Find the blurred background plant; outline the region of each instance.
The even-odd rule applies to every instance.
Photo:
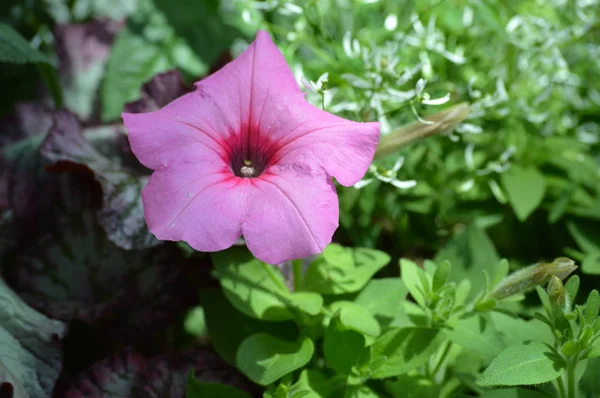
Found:
[[[600,271],[600,69],[600,1],[596,0],[392,0],[4,0],[0,6],[0,115],[0,269],[5,280],[27,303],[48,316],[79,326],[66,338],[66,358],[56,391],[67,391],[76,373],[92,364],[113,366],[115,362],[96,362],[119,347],[139,341],[139,330],[160,330],[144,338],[144,362],[132,353],[123,354],[124,363],[150,363],[135,369],[141,381],[152,377],[152,370],[177,362],[180,386],[191,367],[202,380],[203,365],[184,356],[166,360],[160,348],[182,348],[192,337],[183,328],[205,338],[204,313],[198,306],[183,322],[183,315],[196,300],[197,285],[219,286],[196,266],[211,260],[182,245],[160,244],[145,230],[139,193],[149,174],[130,155],[119,115],[125,107],[138,113],[158,108],[190,89],[190,84],[226,63],[249,44],[258,28],[269,31],[290,64],[310,102],[347,119],[381,122],[383,136],[374,162],[364,180],[352,188],[340,188],[340,227],[333,240],[345,246],[376,249],[390,255],[392,267],[377,264],[367,278],[397,276],[397,261],[404,257],[421,266],[427,258],[452,263],[449,281],[482,286],[486,281],[482,269],[495,276],[500,258],[508,258],[511,270],[566,255],[578,262],[582,273],[580,294],[587,295],[598,282]],[[83,342],[107,330],[119,335],[79,361],[68,355]],[[525,301],[506,303],[508,310],[527,318],[541,308],[535,296],[527,295]],[[480,394],[472,379],[462,378],[461,384]],[[305,289],[325,296],[342,293],[321,291],[317,285]],[[582,379],[592,390],[593,378],[587,372]],[[249,329],[268,330],[255,324]]]

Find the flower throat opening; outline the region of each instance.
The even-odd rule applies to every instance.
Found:
[[[237,177],[246,178],[252,178],[260,176],[268,167],[271,163],[271,157],[265,152],[274,153],[269,151],[270,143],[262,143],[266,150],[265,150],[256,146],[245,146],[242,148],[233,148],[229,154],[229,163],[232,171]]]

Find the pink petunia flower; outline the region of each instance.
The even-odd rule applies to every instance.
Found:
[[[143,165],[155,171],[142,193],[146,221],[152,233],[161,240],[183,240],[198,251],[218,251],[228,248],[243,235],[250,251],[260,260],[273,264],[322,252],[338,226],[339,205],[332,177],[345,186],[352,186],[362,178],[370,164],[379,138],[379,124],[348,121],[316,108],[306,101],[283,57],[266,32],[261,31],[254,42],[239,57],[208,77],[196,83],[196,90],[177,99],[158,111],[141,114],[122,113],[133,152]]]

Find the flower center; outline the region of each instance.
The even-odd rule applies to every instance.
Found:
[[[254,128],[236,137],[232,135],[231,139],[224,142],[223,146],[228,149],[226,155],[231,170],[234,175],[241,178],[253,178],[258,177],[273,164],[277,162],[278,157],[277,154],[281,147],[276,141],[275,143],[266,137],[261,137],[258,133],[258,129]]]
[[[253,167],[252,162],[253,161],[247,160],[244,161],[244,167],[243,165],[240,169],[239,175],[244,178],[248,178],[255,177],[257,173],[255,167]]]

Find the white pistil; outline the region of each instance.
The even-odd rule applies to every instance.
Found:
[[[250,166],[242,166],[240,170],[240,173],[242,177],[249,178],[254,176],[255,175],[255,171],[254,167]]]

